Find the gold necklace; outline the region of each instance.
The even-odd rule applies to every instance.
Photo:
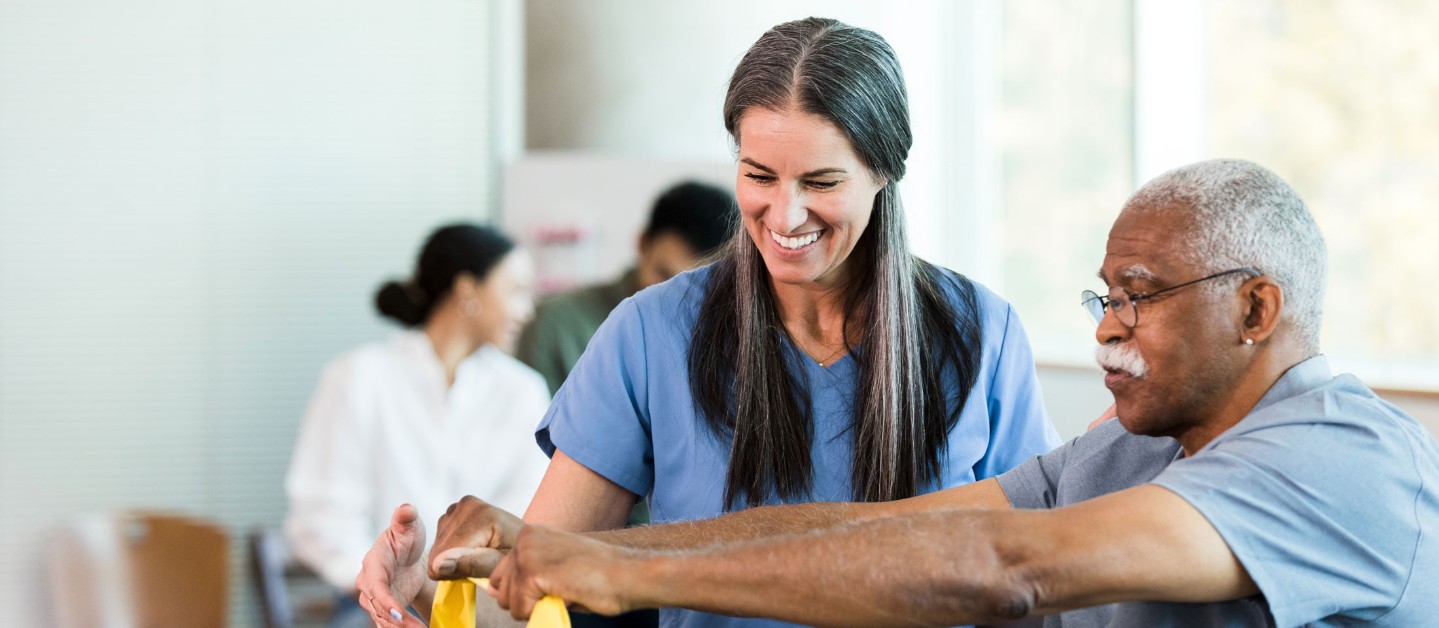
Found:
[[[847,352],[849,348],[847,343],[843,343],[840,348],[830,353],[822,359],[815,358],[813,353],[802,345],[801,348],[807,355],[816,361],[817,365],[823,368],[827,368],[826,363],[832,365],[834,360],[838,358],[842,354]],[[829,351],[830,346],[820,342],[820,346]]]
[[[834,363],[833,361],[843,354],[847,352],[847,347],[841,347],[841,349],[830,355],[823,360],[816,360],[818,366],[824,368],[828,368],[826,362],[828,362],[830,367]]]

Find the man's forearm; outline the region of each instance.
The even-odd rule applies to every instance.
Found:
[[[1003,546],[1005,519],[1017,513],[954,511],[887,518],[835,527],[822,534],[797,534],[682,552],[657,552],[629,575],[631,599],[643,607],[680,607],[745,616],[766,617],[807,624],[840,626],[939,625],[1009,621],[1031,612],[1035,596],[1013,576],[1011,550]]]
[[[835,503],[811,503],[791,505],[757,507],[711,519],[654,525],[594,533],[593,537],[612,544],[634,548],[666,551],[685,550],[789,534],[795,534],[824,529],[878,515],[881,509],[875,504]]]
[[[822,503],[750,508],[713,519],[661,524],[597,533],[593,536],[605,542],[638,549],[682,550],[774,536],[826,529],[840,524],[899,516],[903,514],[962,508],[1009,508],[1009,500],[997,481],[991,479],[901,500],[881,503]]]
[[[1009,502],[998,483],[992,478],[970,484],[897,501],[874,503],[814,503],[757,507],[706,520],[649,526],[597,533],[596,538],[613,544],[640,549],[683,550],[787,534],[795,534],[824,529],[838,525],[920,512],[946,510],[957,508],[986,509],[1009,509]]]

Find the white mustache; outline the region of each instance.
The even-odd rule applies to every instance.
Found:
[[[1103,344],[1096,348],[1096,360],[1101,367],[1107,370],[1124,372],[1136,378],[1142,378],[1147,372],[1147,364],[1141,355],[1132,345],[1114,344]]]

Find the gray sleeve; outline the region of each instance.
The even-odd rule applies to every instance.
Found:
[[[996,477],[1012,507],[1019,509],[1047,509],[1055,507],[1057,488],[1071,450],[1077,445],[1079,437],[1045,454],[1034,456],[1011,470]]]
[[[1035,457],[997,478],[1012,506],[1019,509],[1052,509],[1125,489],[1151,480],[1174,459],[1179,445],[1172,439],[1133,436],[1126,431],[1118,420],[1111,419],[1093,428],[1047,454]]]

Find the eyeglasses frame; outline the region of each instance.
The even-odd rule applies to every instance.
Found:
[[[1257,277],[1264,276],[1263,272],[1253,267],[1241,267],[1217,273],[1179,284],[1150,292],[1133,294],[1123,291],[1130,305],[1135,311],[1133,324],[1125,324],[1124,319],[1119,319],[1122,324],[1131,329],[1138,325],[1138,309],[1137,304],[1163,294],[1168,293],[1206,281],[1237,273],[1245,272]],[[1113,300],[1107,295],[1101,295],[1091,290],[1084,290],[1081,295],[1081,303],[1093,319],[1095,311],[1087,304],[1094,299],[1099,301],[1103,314],[1095,319],[1096,325],[1100,324],[1104,316],[1111,312],[1108,304]]]

